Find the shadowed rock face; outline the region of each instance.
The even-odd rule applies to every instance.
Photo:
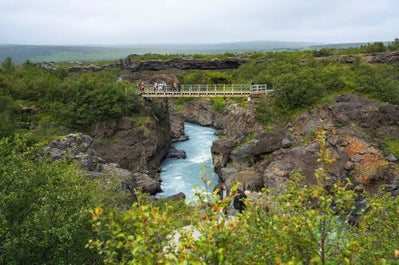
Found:
[[[79,133],[77,134],[70,134],[62,138],[53,140],[42,150],[41,155],[49,156],[53,160],[63,159],[76,161],[85,169],[90,177],[107,179],[114,178],[121,189],[132,194],[131,195],[129,203],[133,202],[136,198],[134,190],[141,186],[142,190],[150,194],[155,194],[161,190],[159,181],[150,177],[146,172],[132,172],[126,169],[121,168],[119,164],[106,162],[93,147],[93,139],[85,134]]]
[[[165,61],[154,60],[138,62],[134,62],[134,58],[139,55],[130,55],[121,63],[121,78],[132,81],[143,81],[150,83],[163,81],[167,83],[173,82],[173,81],[178,79],[176,74],[189,70],[219,70],[219,71],[235,69],[245,62],[244,60],[234,58],[206,60],[181,58],[175,58]]]
[[[124,118],[118,121],[114,121],[98,123],[90,128],[89,132],[96,140],[94,146],[99,155],[108,162],[119,164],[121,167],[134,172],[145,171],[154,172],[154,176],[159,170],[159,166],[169,149],[169,143],[171,139],[171,134],[168,120],[159,121],[151,120],[146,121],[143,125],[135,124],[134,119]]]
[[[222,59],[204,60],[197,59],[177,58],[173,58],[169,60],[165,61],[154,60],[138,62],[134,62],[135,55],[129,55],[123,62],[123,69],[127,69],[131,71],[141,71],[148,70],[155,71],[171,69],[180,70],[212,70],[231,69],[235,69],[245,62],[239,59],[233,58]]]
[[[211,106],[211,102],[209,100],[201,99],[196,101],[188,102],[184,105],[183,114],[186,121],[198,124],[204,126],[212,126],[214,125],[215,117],[215,113],[212,108]]]

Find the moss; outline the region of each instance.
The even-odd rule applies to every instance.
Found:
[[[399,140],[397,139],[389,138],[385,138],[384,140],[385,146],[385,150],[389,153],[393,154],[397,157],[399,157]]]
[[[249,142],[255,139],[255,136],[252,134],[248,134],[245,138],[241,140],[236,143],[236,147],[240,147],[244,145],[244,144]]]

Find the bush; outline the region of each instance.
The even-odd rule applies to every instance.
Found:
[[[12,140],[7,138],[0,139],[0,166],[0,264],[94,264],[99,262],[99,257],[94,256],[92,251],[83,248],[89,238],[93,236],[88,221],[89,216],[87,209],[92,208],[99,200],[95,197],[96,189],[93,182],[81,173],[75,165],[69,165],[62,161],[51,162],[44,158],[37,158],[37,154],[27,147],[27,140],[23,137],[17,137]]]
[[[275,98],[275,101],[278,106],[283,109],[291,109],[291,110],[299,108],[310,107],[315,103],[317,99],[321,98],[325,93],[318,81],[319,77],[316,71],[311,69],[304,69],[297,74],[291,73],[283,74],[276,78],[274,86],[274,90],[273,94]]]
[[[216,112],[221,113],[223,112],[226,105],[226,100],[223,98],[212,98],[212,107]]]
[[[360,65],[355,65],[352,69],[353,73],[352,78],[352,85],[354,90],[358,93],[362,94],[367,95],[377,100],[383,101],[398,105],[399,103],[399,82],[397,79],[397,73],[392,66],[383,66],[376,68],[375,67],[362,64],[358,64]]]
[[[194,71],[185,75],[180,78],[181,83],[188,84],[202,84],[206,83],[205,73],[200,71]]]
[[[257,102],[256,107],[256,119],[260,124],[267,125],[272,122],[276,120],[278,116],[278,112],[275,108],[272,99],[268,98],[262,98]]]
[[[388,50],[391,51],[398,51],[399,49],[399,38],[395,38],[393,42],[390,43],[387,47]]]
[[[232,77],[228,74],[220,72],[208,72],[207,75],[207,84],[213,85],[214,84],[231,84],[232,82]]]

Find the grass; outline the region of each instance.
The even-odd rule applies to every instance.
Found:
[[[395,155],[397,157],[399,157],[399,140],[397,139],[389,138],[385,138],[384,140],[385,146],[385,150],[389,153]]]

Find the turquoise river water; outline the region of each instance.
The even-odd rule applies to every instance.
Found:
[[[180,192],[185,193],[186,197],[189,201],[193,199],[196,189],[203,191],[212,191],[218,181],[218,177],[214,171],[211,154],[211,148],[213,141],[217,140],[217,135],[215,133],[215,129],[189,123],[185,123],[185,134],[189,136],[189,140],[172,144],[176,149],[186,151],[186,159],[166,158],[161,165],[161,171],[160,176],[162,181],[161,186],[163,192],[157,194],[157,197],[161,198],[170,196]],[[210,186],[208,187],[201,178],[201,176],[206,178],[206,182],[210,181]]]

